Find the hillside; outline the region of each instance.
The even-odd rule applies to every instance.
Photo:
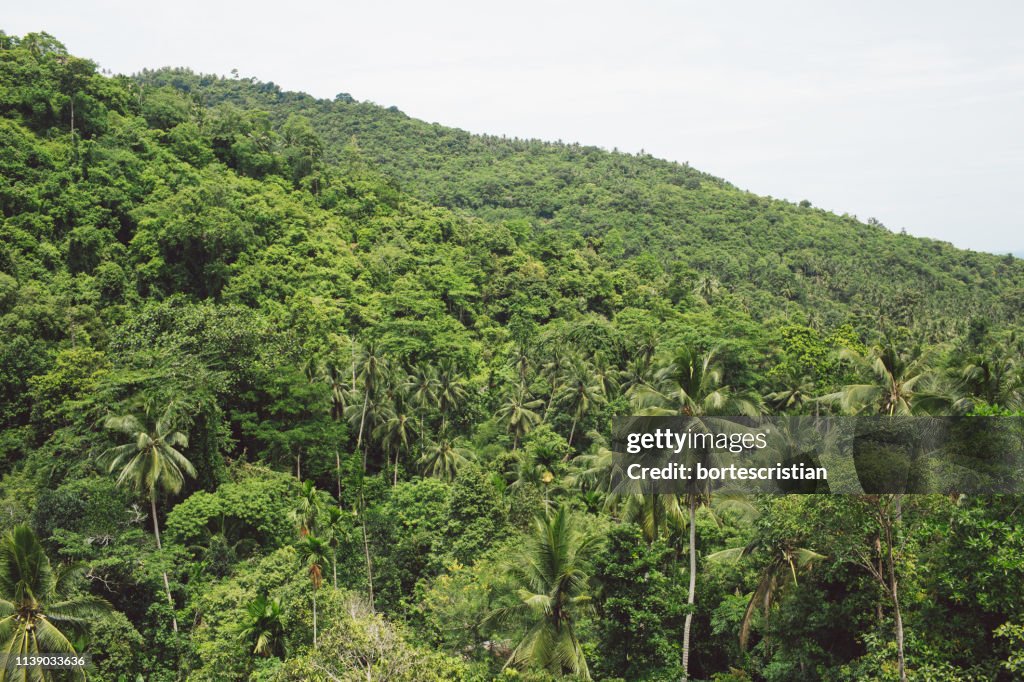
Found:
[[[611,417],[632,414],[899,414],[1018,415],[1024,407],[1024,264],[1014,258],[969,252],[814,208],[758,197],[683,165],[579,146],[471,135],[343,96],[324,102],[262,83],[165,70],[109,78],[47,34],[0,36],[0,646],[27,653],[88,652],[99,680],[520,680],[898,680],[897,665],[922,680],[1012,680],[1024,662],[1024,533],[1017,496],[783,495],[725,505],[708,494],[620,496],[609,489]]]
[[[212,108],[225,104],[267,112],[271,125],[280,127],[293,113],[307,117],[323,141],[325,160],[338,161],[353,142],[368,161],[403,190],[424,201],[494,222],[527,220],[531,241],[554,242],[560,250],[584,250],[594,253],[606,267],[629,266],[645,272],[644,262],[653,257],[662,271],[655,284],[663,291],[710,276],[718,279],[725,289],[747,300],[755,319],[812,310],[833,326],[850,316],[924,327],[933,340],[946,340],[963,331],[963,322],[978,314],[999,322],[1018,319],[1023,267],[1003,257],[960,251],[943,242],[892,234],[873,219],[866,223],[809,206],[756,196],[694,169],[645,155],[615,154],[591,147],[477,135],[409,118],[396,109],[358,102],[341,94],[333,102],[283,90],[272,83],[200,76],[184,70],[167,69],[140,74],[139,81],[150,86],[170,86],[187,95],[198,106]],[[929,325],[927,321],[946,316],[952,305],[957,310],[954,325]]]

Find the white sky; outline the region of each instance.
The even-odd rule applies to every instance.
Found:
[[[1019,0],[833,2],[818,0],[628,2],[527,0],[514,3],[456,2],[273,2],[76,0],[6,2],[0,25],[10,35],[45,29],[75,53],[121,73],[170,65],[226,75],[234,67],[242,74],[329,99],[339,92],[401,109],[412,116],[473,131],[585,143],[683,161],[752,191],[880,220],[891,228],[952,241],[961,247],[1024,254],[1024,6]]]

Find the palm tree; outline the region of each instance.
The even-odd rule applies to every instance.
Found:
[[[416,408],[417,430],[419,432],[420,454],[423,455],[424,435],[424,409],[437,402],[437,392],[439,385],[434,368],[428,365],[414,366],[402,387],[410,403]]]
[[[283,617],[282,601],[279,597],[270,598],[261,594],[246,605],[246,615],[240,626],[239,638],[249,642],[253,647],[252,652],[257,655],[265,657],[275,656],[284,659],[287,654]]]
[[[536,518],[532,535],[527,538],[521,555],[507,564],[506,570],[517,586],[517,605],[496,610],[488,616],[487,622],[520,624],[526,628],[526,632],[509,657],[506,666],[529,664],[543,668],[557,675],[568,673],[589,681],[590,674],[575,628],[579,616],[590,604],[588,562],[598,548],[595,536],[581,534],[573,525],[573,518],[563,505],[554,512]]]
[[[756,415],[760,411],[753,401],[739,395],[725,382],[723,368],[715,361],[715,350],[700,355],[689,349],[683,349],[672,356],[655,372],[651,383],[634,388],[633,401],[640,414],[656,416],[676,415],[694,418],[693,427],[704,430],[714,430],[706,418],[710,415]],[[684,624],[683,651],[683,679],[689,679],[690,638],[696,591],[697,558],[696,553],[696,513],[698,508],[709,506],[711,498],[708,488],[693,482],[685,494],[685,505],[688,511],[689,540],[688,545],[689,562],[688,609]],[[667,509],[671,510],[674,506],[668,502]]]
[[[550,391],[541,420],[545,421],[551,406],[560,387],[565,368],[569,360],[569,355],[564,351],[556,346],[551,351],[549,358],[542,366],[542,374],[547,380],[550,387]]]
[[[131,443],[111,448],[103,453],[101,460],[106,461],[109,472],[120,469],[117,481],[118,485],[129,485],[132,489],[149,497],[154,535],[158,551],[162,551],[162,546],[156,504],[158,488],[169,494],[176,494],[181,491],[186,476],[195,477],[196,471],[193,465],[177,448],[188,447],[187,435],[176,429],[176,405],[172,403],[158,416],[153,408],[153,403],[146,401],[140,418],[133,414],[108,417],[104,423],[105,427],[128,436],[132,439]],[[168,603],[171,607],[173,632],[178,632],[173,599],[166,570],[162,570],[162,576]]]
[[[454,480],[460,468],[474,458],[473,452],[467,448],[458,446],[446,437],[442,437],[437,443],[430,443],[418,462],[424,474],[450,481]]]
[[[810,376],[799,372],[794,367],[780,377],[781,386],[776,390],[764,396],[765,402],[776,412],[797,412],[806,404],[813,401],[812,394],[814,390],[814,381]]]
[[[814,562],[825,559],[825,556],[808,549],[794,546],[787,542],[776,542],[770,545],[760,538],[756,538],[743,547],[733,548],[709,554],[706,559],[713,562],[737,561],[758,551],[769,557],[760,570],[757,584],[751,596],[740,624],[739,643],[741,650],[745,650],[748,643],[754,613],[761,606],[765,616],[791,578],[793,587],[798,585],[797,571],[810,568]]]
[[[362,349],[357,355],[354,366],[358,379],[361,383],[363,398],[361,409],[358,410],[358,431],[356,449],[363,449],[363,470],[366,471],[367,463],[367,455],[363,443],[364,430],[370,408],[376,401],[382,379],[387,375],[388,365],[386,358],[381,354],[375,345],[371,344]]]
[[[292,509],[290,515],[302,538],[318,530],[318,521],[326,508],[330,507],[331,501],[327,493],[316,488],[312,480],[303,481],[296,507]]]
[[[867,383],[848,385],[837,392],[821,397],[822,402],[837,403],[843,411],[852,414],[874,414],[886,416],[900,416],[935,413],[949,407],[953,401],[930,390],[937,375],[930,364],[930,356],[920,348],[902,349],[891,341],[875,348],[866,356],[850,349],[844,349],[840,354],[840,359],[850,362],[870,379]]]
[[[444,360],[439,366],[437,374],[436,403],[442,417],[441,433],[446,432],[449,413],[457,411],[467,396],[466,383],[452,360]]]
[[[308,568],[308,573],[313,587],[312,598],[312,611],[313,645],[315,648],[318,643],[317,603],[317,592],[323,584],[323,567],[328,563],[330,554],[327,543],[314,535],[306,535],[299,543],[297,547],[300,559]]]
[[[318,377],[330,388],[331,414],[333,419],[339,421],[344,418],[345,411],[350,407],[355,397],[356,391],[354,377],[349,374],[350,367],[346,367],[332,359],[327,361],[318,368]],[[340,450],[335,448],[336,468],[336,491],[338,500],[341,501],[341,469]]]
[[[318,525],[320,534],[326,541],[331,550],[332,581],[333,587],[338,588],[337,567],[337,561],[338,549],[342,541],[347,539],[347,533],[346,512],[335,505],[325,508]]]
[[[77,654],[70,637],[85,633],[90,624],[106,617],[111,610],[110,604],[103,599],[92,595],[71,595],[68,589],[73,570],[54,571],[38,539],[27,525],[17,525],[0,539],[0,640],[4,657],[4,668],[0,670],[0,680],[50,680],[50,674],[39,667],[15,667],[16,657],[35,656],[43,654]]]
[[[576,427],[593,406],[604,402],[603,386],[601,382],[595,378],[593,370],[582,359],[574,358],[569,364],[567,370],[560,380],[560,388],[555,397],[556,401],[567,406],[572,411],[573,419],[568,442],[571,447]]]
[[[410,443],[416,434],[412,421],[406,413],[400,397],[393,407],[386,407],[382,412],[381,416],[382,420],[374,430],[373,435],[384,447],[386,451],[391,449],[394,453],[394,461],[393,484],[397,485],[398,470],[400,455],[403,450],[408,452]]]
[[[544,403],[539,399],[530,399],[523,387],[511,392],[496,413],[497,418],[506,424],[506,428],[514,436],[513,452],[517,451],[520,440],[528,434],[541,420],[541,416],[535,411]]]
[[[717,362],[715,349],[701,355],[685,347],[670,358],[655,371],[651,383],[635,386],[632,392],[634,403],[645,415],[666,416],[680,415],[685,416],[720,415],[727,414],[755,416],[761,412],[755,402],[749,398],[738,395],[724,380],[724,370]]]
[[[982,400],[991,405],[999,405],[1012,410],[1021,408],[1024,404],[1021,381],[1022,377],[1019,362],[1020,352],[1005,354],[986,354],[978,352],[965,358],[960,366],[955,368],[955,379],[958,387],[968,395]]]

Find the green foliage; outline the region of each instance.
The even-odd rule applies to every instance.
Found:
[[[908,498],[779,497],[758,501],[755,521],[702,494],[635,499],[609,494],[609,419],[624,414],[818,413],[1019,415],[1024,401],[1023,262],[891,233],[879,223],[753,195],[685,165],[578,145],[471,135],[345,96],[323,101],[251,79],[225,79],[173,68],[108,78],[46,34],[0,35],[0,519],[8,554],[23,556],[42,583],[33,587],[45,609],[103,594],[118,612],[92,624],[92,639],[67,638],[95,654],[97,678],[206,680],[339,679],[478,680],[679,679],[687,640],[690,677],[717,680],[889,679],[898,674],[894,591],[885,581],[890,533],[909,675],[920,680],[988,679],[1019,675],[1024,559],[1018,497]],[[9,579],[8,603],[23,604],[24,593]],[[518,628],[487,614],[525,615]]]

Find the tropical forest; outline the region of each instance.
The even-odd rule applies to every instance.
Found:
[[[114,76],[45,33],[0,34],[0,680],[524,682],[585,681],[967,681],[1024,679],[1024,496],[972,494],[756,495],[740,500],[705,493],[624,495],[611,488],[612,418],[631,415],[889,415],[1024,416],[1024,262],[890,230],[883,222],[754,194],[683,163],[577,144],[470,134],[343,94],[323,100],[253,78],[212,76],[177,67]],[[49,667],[53,656],[84,657],[80,666]]]

